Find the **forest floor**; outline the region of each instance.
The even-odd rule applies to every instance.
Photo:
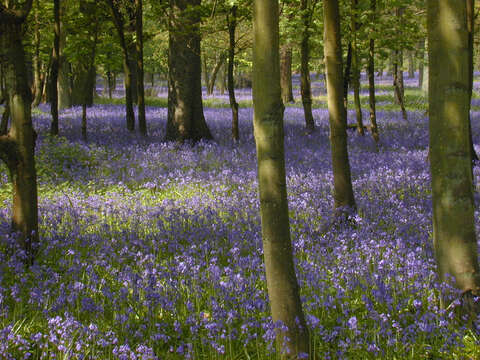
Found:
[[[238,99],[244,103],[240,111],[240,141],[234,145],[230,137],[231,113],[220,94],[206,98],[205,117],[216,141],[191,146],[164,142],[167,111],[165,107],[147,107],[148,137],[126,131],[124,106],[105,99],[88,110],[88,142],[81,140],[81,108],[74,108],[60,112],[60,137],[49,136],[50,116],[47,104],[35,109],[33,121],[38,134],[36,153],[39,191],[40,245],[35,264],[27,269],[22,264],[22,252],[15,248],[15,239],[8,233],[11,209],[11,188],[5,167],[0,167],[0,355],[4,359],[274,359],[272,344],[274,328],[269,315],[263,268],[252,117],[247,89]],[[358,208],[351,224],[320,232],[332,215],[332,178],[327,111],[321,82],[314,82],[316,132],[305,133],[303,111],[299,102],[285,109],[285,152],[292,237],[298,279],[311,337],[312,352],[322,359],[479,359],[480,332],[467,328],[456,316],[457,301],[441,310],[432,241],[430,179],[427,153],[428,125],[425,100],[413,82],[406,89],[408,121],[402,119],[399,107],[394,104],[390,77],[378,88],[378,118],[380,140],[377,146],[368,132],[364,137],[350,130],[348,143],[354,191]],[[480,152],[480,111],[473,99],[472,127],[476,151]],[[363,92],[364,122],[368,124],[367,93]],[[480,229],[479,204],[476,197],[477,234]],[[354,113],[350,105],[349,122],[355,123]],[[453,300],[459,295],[452,289],[448,289]],[[479,179],[480,167],[476,166],[473,173]]]

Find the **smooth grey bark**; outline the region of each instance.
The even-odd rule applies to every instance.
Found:
[[[356,208],[352,185],[348,155],[346,127],[347,122],[346,109],[344,105],[343,98],[342,50],[341,46],[340,23],[339,5],[337,0],[324,0],[324,49],[327,80],[327,89],[330,131],[330,136],[334,182],[334,207],[338,213],[342,213],[345,208]]]
[[[309,336],[302,308],[294,266],[290,233],[285,172],[284,150],[283,105],[281,98],[279,50],[278,0],[255,0],[253,12],[253,86],[254,128],[258,165],[258,175],[263,248],[268,294],[273,322],[281,322],[283,327],[276,330],[277,346],[281,359],[298,359],[302,353],[308,356],[309,350]]]
[[[432,184],[433,214],[433,239],[438,273],[441,282],[450,282],[448,275],[453,276],[455,286],[462,290],[466,313],[472,321],[480,311],[478,303],[474,304],[473,295],[480,296],[480,273],[478,261],[478,249],[475,228],[474,205],[469,137],[469,69],[469,38],[466,19],[466,1],[446,0],[427,0],[428,47],[429,57],[429,118],[430,140],[429,153]]]
[[[418,86],[421,90],[423,88],[424,76],[424,67],[425,47],[425,39],[421,39],[418,44],[419,64],[418,66],[419,72]]]

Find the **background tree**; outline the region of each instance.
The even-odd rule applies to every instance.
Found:
[[[304,353],[309,354],[309,337],[300,299],[293,261],[289,221],[285,174],[283,114],[284,109],[281,97],[279,59],[278,2],[274,0],[254,0],[253,23],[254,44],[253,49],[253,85],[254,131],[257,155],[263,247],[268,292],[273,322],[281,322],[285,327],[277,328],[277,349],[283,353],[283,358],[297,359]]]
[[[31,9],[33,0],[27,0],[20,8],[17,2],[0,2],[0,38],[1,42],[0,59],[5,68],[6,89],[12,123],[7,135],[0,135],[0,157],[7,165],[13,185],[13,202],[12,229],[20,233],[18,240],[25,251],[28,263],[32,263],[35,249],[38,242],[38,218],[37,189],[34,150],[36,136],[32,125],[31,114],[31,93],[28,82],[28,77],[23,46],[24,23],[28,14]]]
[[[433,240],[439,276],[441,281],[448,281],[447,273],[455,278],[455,285],[468,297],[480,295],[480,275],[478,261],[478,249],[475,231],[474,210],[469,133],[469,49],[468,42],[469,38],[466,17],[466,2],[450,0],[428,0],[427,4],[429,72],[430,166],[432,181],[433,215]]]
[[[342,212],[345,207],[354,208],[355,203],[351,180],[349,160],[348,156],[346,126],[346,110],[344,106],[343,97],[342,55],[341,51],[340,20],[338,1],[334,0],[324,0],[324,35],[325,57],[328,103],[330,130],[330,136],[334,182],[334,207]]]
[[[53,10],[54,16],[54,40],[53,44],[51,64],[50,83],[50,109],[52,117],[51,127],[50,132],[53,135],[58,135],[59,131],[59,118],[58,114],[59,106],[58,77],[60,65],[60,33],[61,29],[60,18],[60,0],[54,0],[54,6]]]
[[[201,139],[211,139],[212,137],[205,120],[203,110],[201,87],[200,35],[199,31],[200,13],[200,0],[170,0],[169,27],[169,62],[168,93],[168,114],[166,134],[166,139],[180,141],[190,140],[197,141]]]

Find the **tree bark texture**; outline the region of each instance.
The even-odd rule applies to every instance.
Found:
[[[346,126],[346,111],[343,100],[342,52],[341,46],[339,4],[337,0],[324,0],[324,48],[327,79],[327,91],[330,127],[330,135],[334,184],[334,208],[341,210],[346,207],[355,208],[355,201],[352,186],[349,161],[348,156]]]
[[[40,53],[40,35],[38,14],[39,10],[39,0],[35,0],[34,23],[34,41],[33,64],[33,73],[34,77],[33,88],[33,101],[32,106],[35,107],[40,103],[42,94],[41,68]]]
[[[219,56],[215,64],[209,77],[209,81],[207,84],[207,95],[212,95],[214,90],[215,84],[217,80],[217,76],[221,68],[224,63],[226,57],[224,53],[222,51]]]
[[[310,34],[311,12],[308,6],[308,0],[301,0],[300,7],[302,19],[302,33],[300,51],[300,58],[301,82],[300,87],[305,119],[305,124],[307,132],[310,133],[315,130],[315,123],[313,118],[312,109],[311,80],[310,82],[310,70],[309,66],[310,50],[309,42]]]
[[[353,39],[351,43],[352,55],[352,82],[354,93],[354,101],[356,117],[357,125],[357,130],[360,135],[364,135],[364,130],[362,112],[360,98],[360,63],[358,53],[359,52],[357,44],[357,34],[358,24],[356,19],[358,6],[358,0],[352,0],[351,4],[352,8],[352,17],[351,24]]]
[[[186,140],[197,141],[201,139],[212,139],[211,134],[204,117],[201,88],[201,67],[199,21],[200,17],[197,11],[192,11],[192,7],[200,5],[200,0],[170,0],[169,39],[168,109],[168,114],[166,134],[166,139],[182,142]]]
[[[281,47],[280,56],[281,85],[282,97],[283,103],[292,103],[295,101],[293,96],[292,81],[292,50],[291,46],[287,44]]]
[[[58,113],[59,105],[59,96],[57,83],[58,83],[59,66],[60,66],[59,60],[60,42],[60,33],[61,29],[60,22],[60,0],[54,0],[54,6],[53,10],[54,14],[54,42],[52,52],[52,59],[50,77],[50,110],[52,115],[52,119],[50,131],[51,135],[59,135],[59,117]]]
[[[24,33],[23,24],[32,6],[32,0],[24,3],[22,10],[14,14],[6,12],[5,6],[0,3],[0,29],[2,50],[5,54],[6,72],[6,88],[12,123],[8,134],[0,136],[0,157],[8,167],[13,185],[13,206],[12,229],[19,232],[18,240],[26,253],[26,260],[30,265],[33,261],[34,251],[38,242],[38,213],[36,176],[34,150],[36,136],[32,125],[31,114],[31,91],[28,84],[28,75],[25,63],[25,54],[22,42],[22,37]]]
[[[379,140],[379,136],[378,129],[376,119],[376,109],[375,86],[375,63],[374,59],[375,55],[375,41],[373,35],[369,40],[369,47],[368,64],[367,68],[369,85],[369,110],[372,136],[377,144]],[[375,24],[376,14],[376,0],[370,0],[370,8],[372,15],[371,24]]]
[[[66,4],[65,0],[61,1],[59,0],[59,44],[58,61],[59,63],[57,85],[58,93],[58,110],[60,110],[72,107],[71,71],[71,65],[65,54],[66,40],[66,31],[64,21],[66,10]]]
[[[135,118],[133,106],[132,81],[132,71],[130,55],[128,50],[128,46],[125,35],[125,20],[119,9],[117,7],[113,0],[107,0],[109,6],[112,14],[112,18],[119,37],[121,47],[123,54],[124,83],[125,89],[126,111],[126,125],[128,131],[135,131]]]
[[[475,0],[466,0],[467,18],[468,41],[469,61],[469,89],[470,105],[471,101],[473,92],[474,70],[474,40],[475,8]],[[470,150],[472,165],[472,177],[474,181],[473,172],[474,161],[478,161],[479,159],[474,148],[472,130],[471,125],[471,121],[470,110],[469,113],[469,128]]]
[[[404,101],[402,81],[403,71],[398,61],[400,52],[397,50],[395,50],[394,55],[395,58],[393,66],[393,82],[396,101],[397,101],[401,108],[402,114],[402,118],[407,121],[407,113],[405,108]]]
[[[430,141],[429,152],[432,183],[433,213],[433,239],[438,272],[441,281],[448,281],[447,273],[454,277],[456,286],[465,293],[480,295],[480,277],[478,261],[478,252],[474,221],[474,203],[472,187],[471,160],[469,144],[468,117],[470,97],[469,46],[465,1],[447,0],[427,0],[427,11],[429,66],[429,113]]]
[[[254,36],[253,53],[253,93],[254,115],[254,132],[257,152],[263,247],[268,292],[273,322],[281,322],[285,327],[276,330],[277,338],[277,348],[283,359],[297,359],[301,353],[309,354],[309,338],[300,298],[298,285],[294,267],[290,233],[285,173],[284,150],[283,106],[281,98],[279,54],[278,0],[254,0],[253,31]]]
[[[135,24],[136,36],[135,40],[136,52],[136,67],[137,77],[136,81],[137,87],[137,96],[138,116],[139,130],[142,135],[147,136],[147,129],[145,109],[144,75],[143,54],[143,23],[142,19],[143,13],[143,0],[135,0]]]
[[[229,15],[227,19],[227,23],[229,32],[229,41],[228,64],[227,85],[228,89],[230,106],[232,111],[232,137],[234,141],[239,141],[238,106],[235,98],[234,79],[234,67],[235,45],[235,33],[237,21],[237,6],[235,5],[230,8]]]
[[[350,41],[348,44],[346,61],[345,65],[343,81],[343,94],[344,108],[348,110],[348,94],[350,82],[351,73],[352,53],[352,45]]]

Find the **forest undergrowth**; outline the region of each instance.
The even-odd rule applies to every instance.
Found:
[[[36,151],[39,188],[40,244],[35,264],[27,269],[23,264],[22,251],[15,247],[15,239],[9,232],[11,189],[5,167],[0,170],[0,352],[5,359],[274,359],[274,328],[269,313],[264,276],[251,108],[240,108],[240,141],[235,145],[230,138],[230,108],[205,108],[205,117],[216,141],[194,144],[164,143],[167,108],[147,107],[148,138],[126,131],[123,105],[102,104],[88,110],[88,143],[80,139],[81,108],[75,108],[61,112],[59,138],[49,136],[50,118],[46,104],[34,111],[34,126],[38,133]],[[349,223],[321,232],[332,215],[332,175],[329,142],[328,113],[325,108],[315,108],[316,132],[305,134],[302,108],[291,106],[285,109],[287,187],[297,274],[311,339],[311,351],[320,359],[479,359],[480,332],[467,328],[456,315],[457,300],[442,310],[432,247],[431,202],[428,157],[428,121],[424,108],[409,111],[406,122],[391,101],[394,96],[385,96],[378,112],[380,141],[377,147],[368,133],[363,137],[350,130],[348,148],[358,212]],[[474,144],[480,144],[480,113],[472,111]],[[480,226],[478,201],[476,205],[477,235]],[[354,113],[349,111],[349,121],[355,124]],[[475,166],[474,173],[479,180],[480,168]],[[452,300],[459,296],[450,288]]]

